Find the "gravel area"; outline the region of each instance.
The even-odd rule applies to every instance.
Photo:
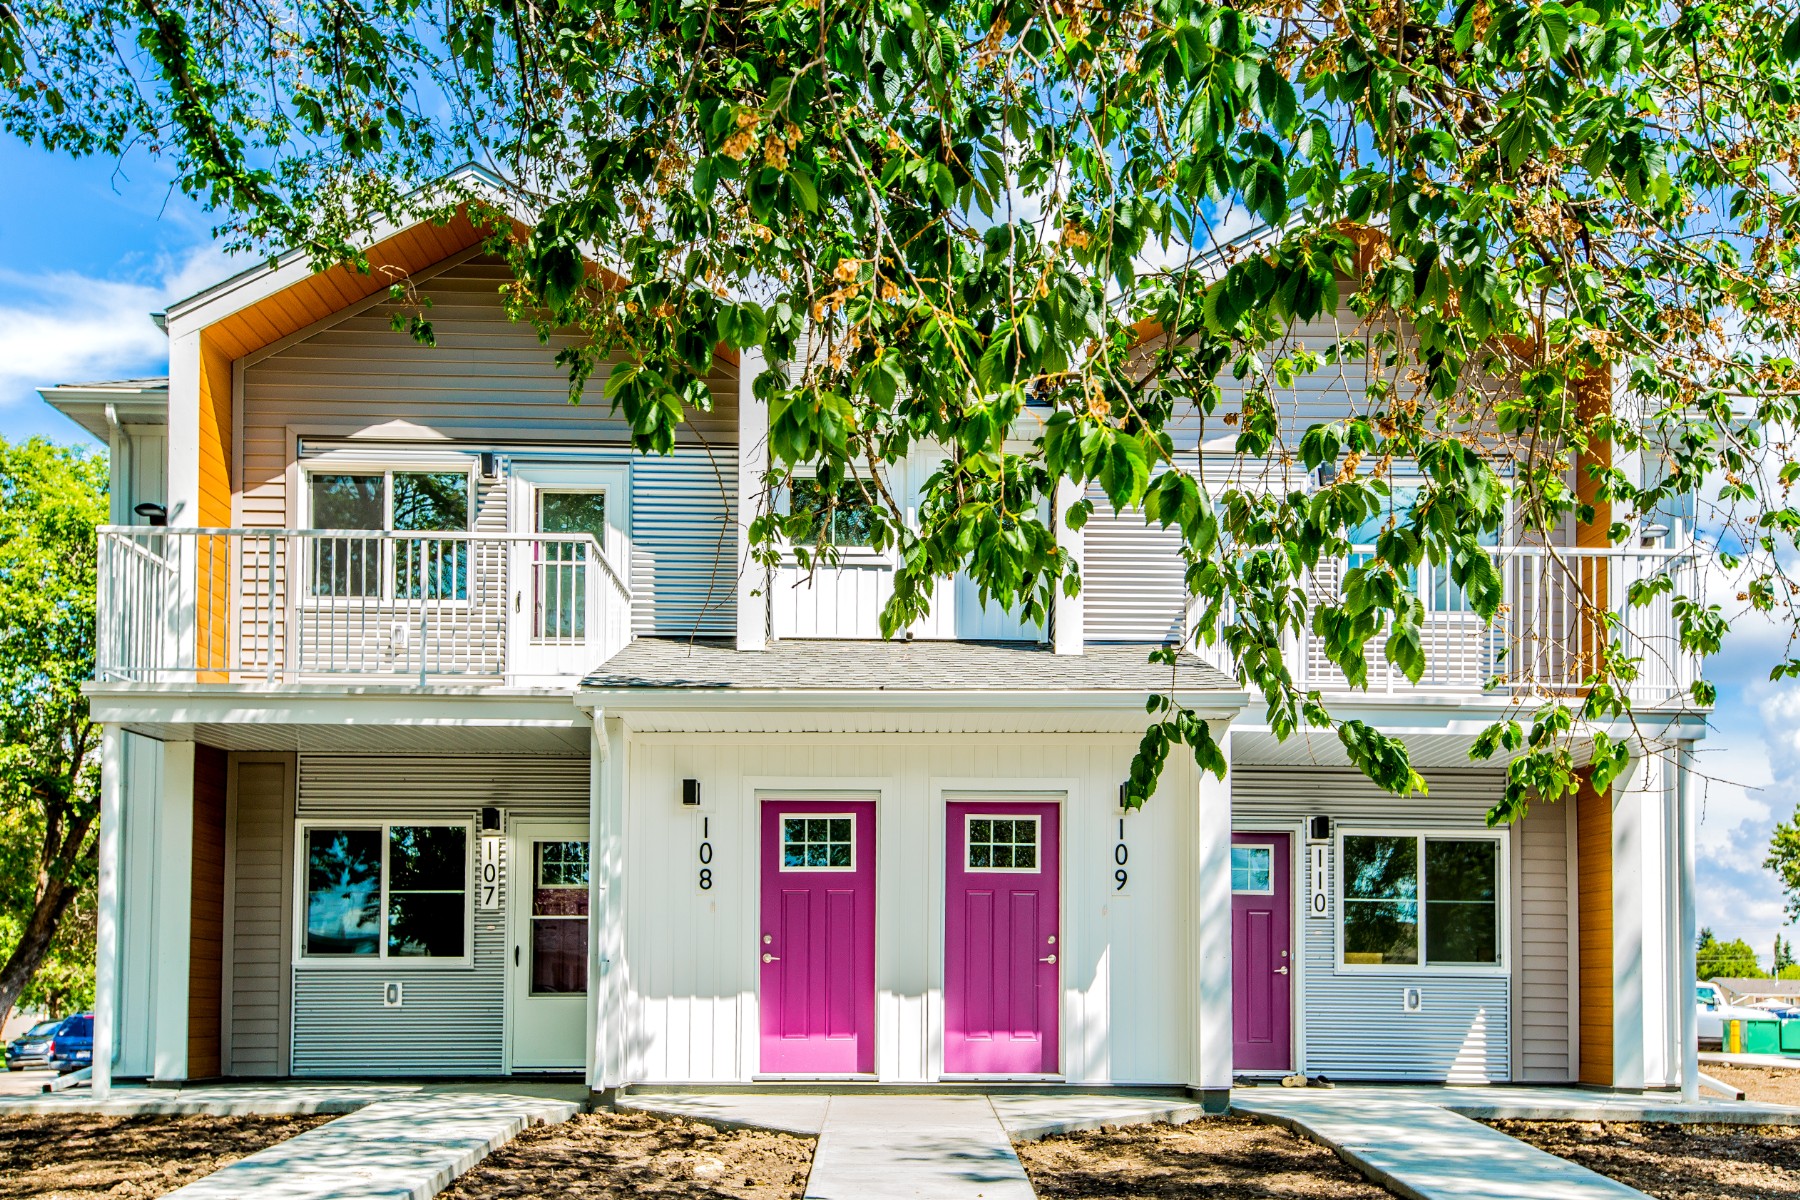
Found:
[[[792,1200],[803,1195],[814,1147],[814,1139],[762,1131],[722,1130],[697,1122],[633,1112],[582,1114],[563,1124],[532,1129],[492,1154],[440,1195],[439,1200],[497,1200],[501,1198],[574,1197],[613,1200]]]
[[[160,1196],[247,1155],[324,1123],[327,1116],[273,1117],[152,1116],[120,1118],[74,1115],[0,1118],[0,1200],[140,1200]]]
[[[1800,1106],[1800,1068],[1771,1068],[1702,1063],[1700,1069],[1702,1073],[1745,1092],[1749,1100],[1756,1102]],[[1716,1098],[1718,1094],[1707,1090],[1703,1094]]]
[[[1800,1128],[1788,1127],[1623,1123],[1496,1121],[1493,1127],[1550,1153],[1579,1164],[1662,1200],[1800,1200]]]
[[[1325,1198],[1329,1200],[1392,1200],[1391,1193],[1365,1179],[1328,1150],[1281,1128],[1243,1116],[1207,1117],[1182,1125],[1124,1126],[1114,1130],[1061,1135],[1016,1147],[1040,1200],[1128,1197],[1138,1200],[1270,1200]]]

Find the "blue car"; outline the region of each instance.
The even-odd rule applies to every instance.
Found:
[[[48,1058],[50,1067],[61,1074],[91,1066],[93,1046],[93,1015],[89,1012],[66,1018],[50,1037]]]
[[[5,1052],[6,1064],[9,1070],[21,1070],[47,1067],[49,1063],[49,1044],[51,1035],[63,1024],[65,1018],[56,1018],[35,1024],[8,1044]]]

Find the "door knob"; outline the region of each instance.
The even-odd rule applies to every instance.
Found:
[[[763,963],[767,964],[776,961],[780,961],[779,957],[765,952],[761,957]]]
[[[1289,968],[1285,965],[1274,969],[1274,973],[1280,974],[1285,976],[1289,974]]]
[[[1053,953],[1048,956],[1038,960],[1040,963],[1055,964],[1057,960],[1057,956]]]

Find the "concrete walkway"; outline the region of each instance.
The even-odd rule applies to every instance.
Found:
[[[82,1091],[0,1101],[0,1114],[80,1112],[117,1116],[206,1114],[221,1115],[290,1115],[302,1113],[347,1113],[323,1125],[255,1153],[168,1194],[186,1200],[428,1200],[493,1151],[533,1125],[561,1123],[582,1110],[588,1094],[582,1085],[496,1081],[492,1084],[408,1085],[214,1085],[178,1089],[116,1088],[103,1100]]]
[[[1492,1092],[1495,1097],[1477,1103],[1484,1113],[1503,1110],[1509,1088],[1475,1089],[1340,1088],[1332,1090],[1261,1088],[1234,1091],[1232,1109],[1276,1122],[1330,1148],[1365,1175],[1409,1200],[1645,1200],[1644,1193],[1519,1141],[1422,1096],[1406,1096],[1404,1092]],[[1644,1108],[1620,1104],[1586,1108],[1586,1112],[1606,1111],[1609,1116],[1569,1116],[1573,1103],[1549,1117],[1553,1106],[1540,1097],[1535,1104],[1519,1103],[1519,1109],[1554,1119],[1645,1120]],[[1641,1098],[1604,1096],[1609,1101]]]
[[[1034,1192],[995,1110],[986,1096],[875,1095],[830,1097],[805,1192],[806,1200],[1034,1200]]]

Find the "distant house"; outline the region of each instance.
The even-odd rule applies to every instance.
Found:
[[[1628,586],[1692,564],[1678,530],[1647,527],[1632,548],[1496,544],[1509,604],[1487,627],[1441,569],[1419,573],[1432,664],[1416,687],[1378,660],[1369,691],[1351,690],[1310,637],[1290,647],[1291,671],[1340,711],[1404,736],[1431,792],[1395,799],[1351,770],[1334,736],[1274,737],[1226,661],[1184,657],[1174,677],[1145,653],[1191,627],[1176,538],[1104,503],[1071,542],[1086,586],[1041,626],[982,602],[966,579],[948,580],[906,641],[877,638],[895,563],[867,546],[855,493],[835,498],[840,565],[808,574],[790,557],[766,576],[748,560],[746,522],[765,486],[767,412],[749,387],[761,364],[718,351],[712,402],[666,456],[639,456],[603,402],[572,408],[553,350],[502,312],[505,271],[461,220],[383,230],[368,250],[377,273],[312,272],[301,254],[239,274],[168,308],[169,379],[45,389],[115,450],[115,524],[101,535],[100,655],[92,709],[105,728],[96,1081],[573,1072],[600,1090],[641,1083],[1017,1081],[1185,1086],[1217,1101],[1236,1075],[1673,1086],[1682,1072],[1680,971],[1693,957],[1680,914],[1688,753],[1704,731],[1667,607],[1626,608]],[[1478,731],[1531,698],[1580,686],[1595,634],[1577,601],[1606,608],[1643,667],[1634,686],[1638,723],[1660,742],[1614,786],[1489,829],[1504,770],[1467,757]],[[1117,802],[1151,693],[1173,684],[1229,749],[1229,779],[1202,774],[1177,753],[1147,808],[1124,813]],[[389,282],[403,273],[432,303],[435,349],[390,332]],[[935,463],[927,453],[889,467],[902,497],[914,497]],[[826,511],[818,486],[801,478],[776,501]],[[1334,376],[1296,381],[1301,400],[1344,386]],[[1339,563],[1313,577],[1321,595],[1338,585]]]
[[[1755,979],[1745,978],[1715,978],[1710,981],[1719,989],[1727,1003],[1742,1005],[1754,1005],[1766,1001],[1800,1003],[1800,980]]]

